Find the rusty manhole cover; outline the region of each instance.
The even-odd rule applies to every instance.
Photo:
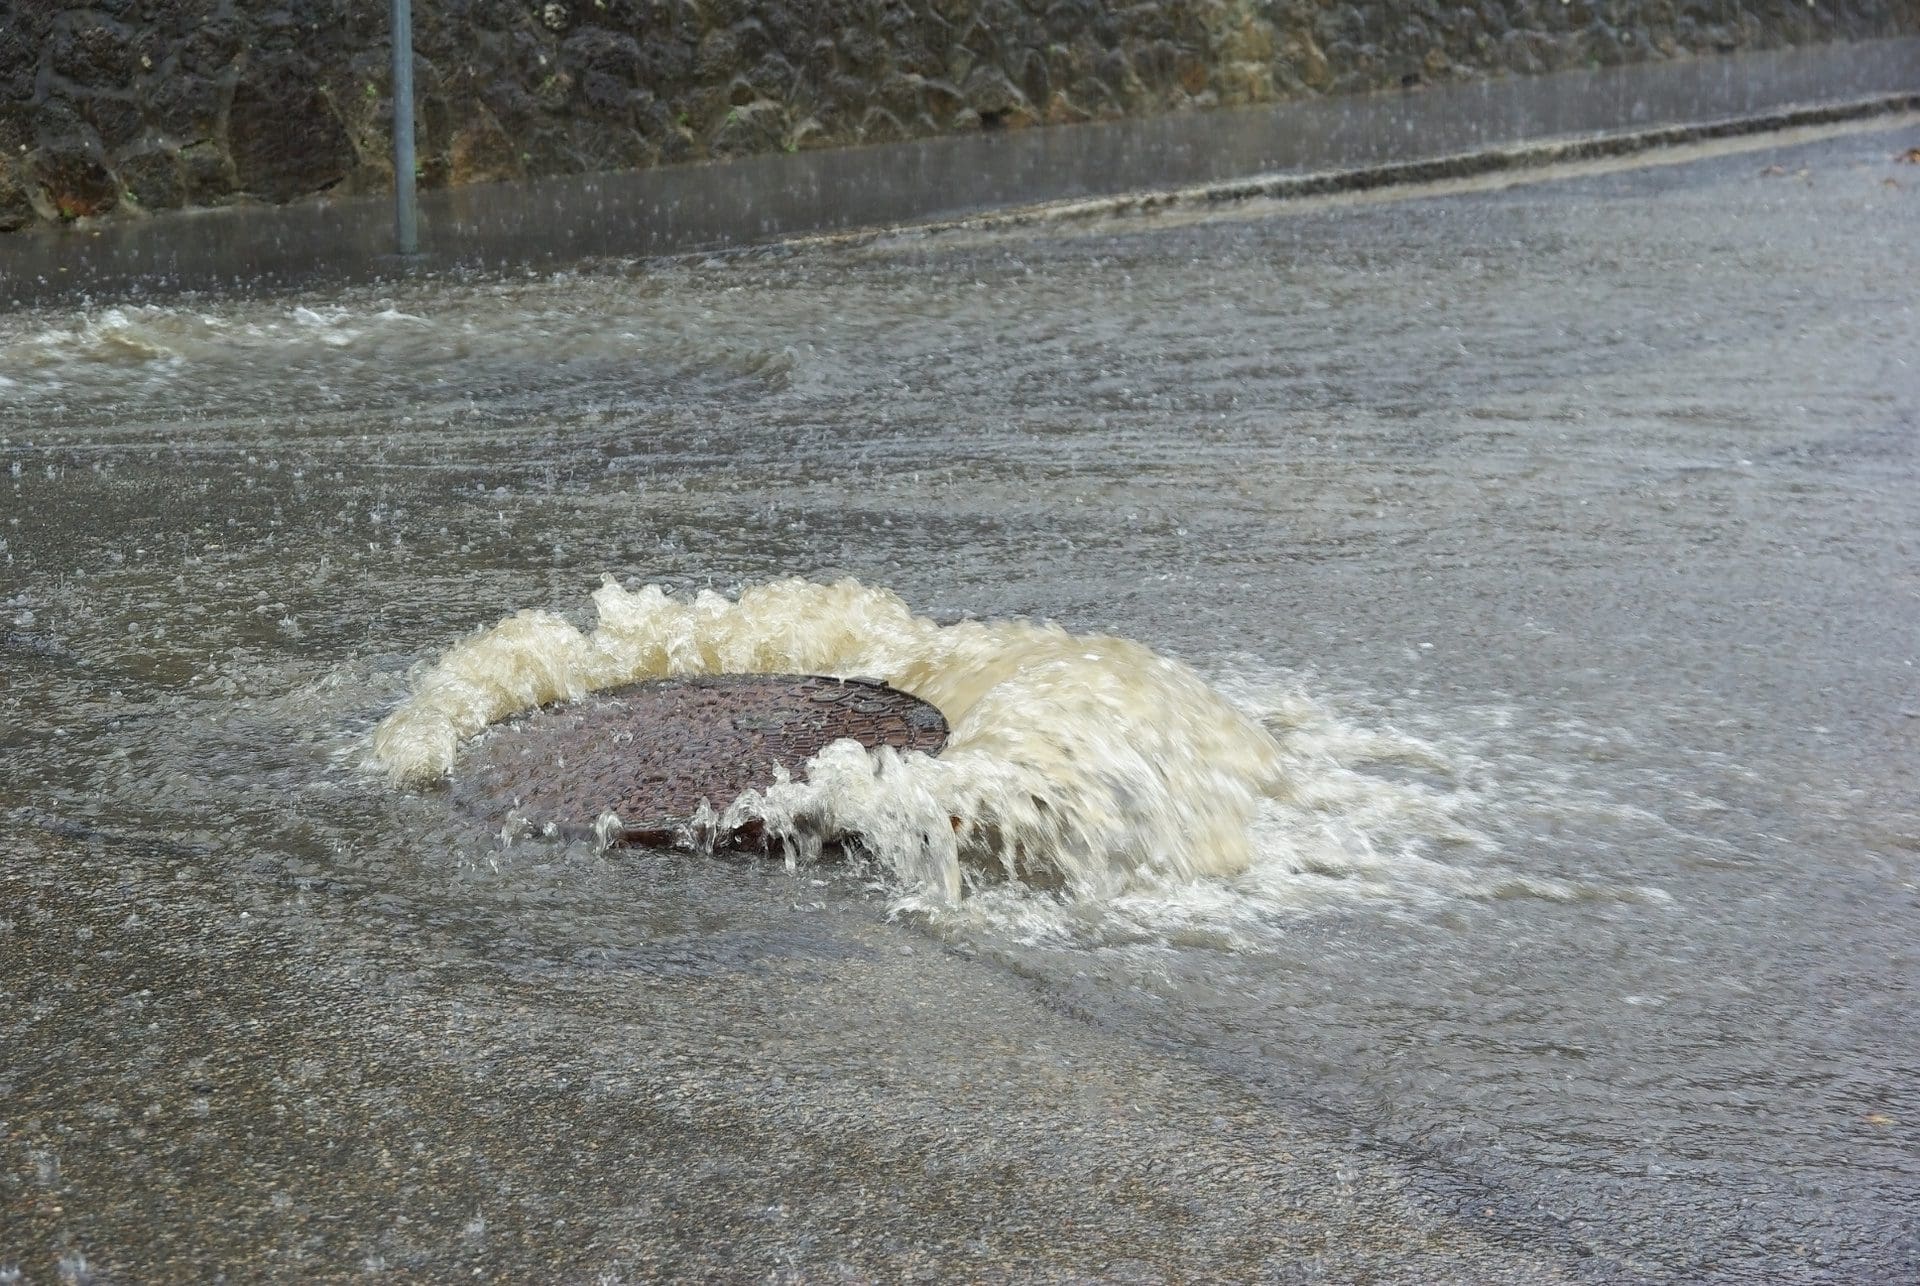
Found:
[[[575,835],[589,834],[601,816],[612,811],[622,822],[614,842],[661,847],[686,843],[703,800],[717,816],[744,791],[773,785],[777,763],[796,776],[810,758],[835,740],[853,739],[866,746],[938,752],[947,740],[948,724],[935,706],[877,681],[794,675],[730,675],[657,680],[608,691],[577,702],[542,708],[491,730],[470,749],[457,768],[454,793],[468,809],[498,824],[516,812],[535,827]],[[718,845],[754,842],[759,833],[709,836]]]

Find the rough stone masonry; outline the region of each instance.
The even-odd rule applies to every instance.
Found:
[[[420,181],[428,186],[649,166],[680,161],[1265,102],[1269,100],[1920,32],[1920,0],[1385,0],[416,0]],[[377,191],[391,184],[387,0],[0,0],[0,231],[112,214]]]

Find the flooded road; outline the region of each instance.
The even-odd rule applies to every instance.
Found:
[[[1899,1280],[1920,1264],[1920,959],[1920,317],[1912,284],[1920,173],[1892,159],[1920,138],[1912,121],[1519,184],[817,245],[720,259],[0,315],[0,1265],[32,1280],[436,1276],[1383,1280]],[[662,670],[775,668],[790,661],[889,678],[943,706],[958,748],[868,785],[826,775],[808,807],[840,807],[876,840],[862,858],[818,864],[616,850],[477,829],[436,782],[482,725],[529,702]],[[951,815],[1022,843],[932,850],[926,819]]]

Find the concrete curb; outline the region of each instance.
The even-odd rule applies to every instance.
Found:
[[[1176,200],[1221,202],[1255,197],[1293,198],[1422,183],[1589,160],[1627,156],[1655,149],[1824,124],[1837,124],[1920,110],[1920,92],[1888,95],[1706,122],[1543,142],[1436,157],[1429,160],[1294,176],[1284,175],[1200,187],[1170,194]]]
[[[1865,123],[1920,111],[1920,92],[1883,95],[1850,101],[1655,129],[1602,134],[1437,156],[1425,160],[1297,174],[1279,174],[1173,189],[1141,191],[1094,199],[1017,206],[959,219],[918,222],[897,227],[786,238],[779,245],[860,243],[902,233],[931,233],[1071,222],[1201,205],[1224,205],[1253,200],[1294,200],[1416,186],[1635,155],[1667,148],[1829,125]],[[767,247],[742,247],[742,254]]]

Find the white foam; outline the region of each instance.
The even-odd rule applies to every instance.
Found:
[[[417,676],[412,696],[375,729],[373,759],[398,784],[421,783],[454,771],[463,744],[490,724],[535,706],[653,677],[721,673],[809,673],[880,678],[941,708],[952,733],[938,757],[836,742],[790,777],[743,796],[713,825],[723,831],[757,819],[802,863],[831,839],[851,843],[882,864],[901,909],[994,921],[1028,938],[1083,937],[1090,924],[1101,939],[1200,940],[1233,947],[1276,918],[1361,899],[1417,904],[1521,896],[1561,900],[1648,893],[1508,870],[1467,817],[1486,802],[1470,780],[1487,774],[1462,750],[1345,717],[1291,676],[1248,666],[1220,676],[1223,692],[1183,665],[1126,639],[1078,635],[1031,621],[972,621],[944,626],[914,615],[896,594],[848,579],[827,585],[791,579],[746,588],[735,601],[709,591],[681,600],[652,585],[631,592],[608,578],[594,597],[599,623],[585,632],[554,612],[526,610],[464,640]]]
[[[456,645],[417,681],[412,697],[376,729],[374,757],[398,782],[420,782],[451,771],[463,742],[489,724],[530,707],[652,677],[729,672],[790,672],[879,677],[938,706],[952,731],[942,755],[867,753],[850,743],[827,748],[798,778],[736,801],[735,814],[757,817],[804,849],[812,836],[851,838],[892,867],[906,886],[946,899],[960,895],[964,868],[987,868],[1092,895],[1117,891],[1138,871],[1180,879],[1242,872],[1251,861],[1250,829],[1260,798],[1281,789],[1279,748],[1272,735],[1183,666],[1125,639],[1073,635],[1056,627],[1021,621],[939,624],[914,616],[895,594],[847,580],[828,585],[789,579],[749,588],[735,602],[710,592],[678,601],[653,585],[630,593],[609,578],[595,596],[599,626],[587,634],[552,612],[524,611]]]

